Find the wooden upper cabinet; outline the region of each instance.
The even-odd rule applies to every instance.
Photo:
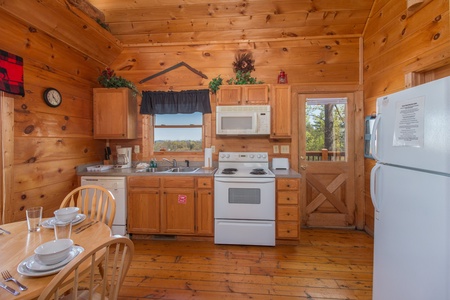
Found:
[[[255,84],[253,85],[222,85],[218,91],[217,100],[217,105],[267,105],[269,102],[269,88],[267,84]]]
[[[292,108],[291,99],[291,89],[290,85],[271,85],[271,97],[270,101],[271,109],[271,131],[270,138],[291,138],[291,112]]]
[[[131,89],[125,88],[94,88],[93,107],[94,137],[96,139],[133,139],[137,138],[137,100]]]

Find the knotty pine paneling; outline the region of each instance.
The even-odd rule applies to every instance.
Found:
[[[32,10],[36,6],[46,6],[63,5],[57,1],[51,2],[30,0],[21,2],[13,1],[5,1],[0,4],[2,15],[0,19],[0,49],[22,57],[24,62],[25,97],[9,95],[14,98],[14,129],[9,136],[2,137],[14,151],[5,157],[4,167],[12,165],[13,171],[6,180],[11,182],[11,190],[7,189],[6,201],[3,208],[5,218],[3,222],[24,220],[26,207],[43,205],[45,217],[50,217],[61,202],[64,196],[77,185],[76,165],[102,161],[105,141],[93,140],[92,119],[92,88],[98,86],[96,79],[105,65],[92,57],[92,53],[82,52],[67,44],[68,40],[55,38],[64,30],[68,31],[66,35],[71,38],[77,37],[77,43],[84,44],[86,48],[95,48],[96,55],[106,54],[104,58],[111,55],[100,49],[103,44],[99,39],[92,39],[88,29],[82,34],[74,34],[84,25],[79,21],[72,23],[77,29],[71,31],[69,23],[64,23],[64,13],[72,14],[65,5],[57,16],[44,18]],[[62,105],[56,108],[51,108],[45,104],[42,97],[44,90],[49,87],[55,87],[61,92],[63,99]],[[38,23],[27,23],[27,11],[31,16],[31,22],[38,16],[47,22],[50,27],[58,21],[58,28],[54,34],[46,34],[47,28],[39,28]],[[18,19],[8,12],[11,7],[27,5],[27,9]]]
[[[61,41],[72,49],[74,49],[97,61],[107,65],[122,51],[122,47],[115,37],[76,7],[72,6],[63,0],[42,1],[38,0],[27,0],[21,1],[7,0],[0,3],[0,9],[4,14],[8,14],[19,20],[23,20],[28,24],[31,31],[38,30],[43,31],[57,40]]]
[[[440,60],[448,59],[448,50],[450,46],[449,0],[431,1],[411,16],[407,17],[406,1],[376,0],[364,34],[364,67],[363,71],[365,100],[363,105],[366,116],[376,111],[376,98],[388,94],[405,89],[406,85],[405,78],[405,73],[415,71],[410,68],[417,62],[417,66],[423,70],[427,70],[427,65],[420,64],[420,60],[429,64],[431,68],[435,65],[439,66],[438,71],[429,77],[439,78],[447,75],[449,68],[442,67]],[[370,170],[373,166],[373,160],[365,159],[365,175],[366,207],[365,211],[366,227],[367,232],[373,232],[374,211],[370,198]]]
[[[250,40],[256,40],[283,39],[295,37],[310,37],[338,35],[359,35],[363,32],[366,20],[372,6],[373,0],[353,1],[298,1],[294,0],[282,1],[255,0],[249,1],[217,1],[213,2],[197,1],[188,3],[178,0],[166,2],[156,1],[135,1],[120,4],[102,0],[92,0],[91,3],[104,12],[106,21],[109,25],[114,35],[125,45],[137,44],[176,43],[231,42]]]

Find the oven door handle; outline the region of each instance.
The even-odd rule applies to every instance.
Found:
[[[227,179],[217,178],[216,177],[215,182],[232,183],[242,184],[243,183],[271,183],[275,182],[275,178],[245,178],[239,177],[241,178],[225,178]]]

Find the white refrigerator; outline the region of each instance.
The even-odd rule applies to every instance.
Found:
[[[425,300],[429,299],[440,300],[450,299],[450,120],[450,76],[377,99],[377,116],[373,126],[371,145],[372,156],[378,161],[371,172],[371,195],[375,210],[374,247],[373,300]]]

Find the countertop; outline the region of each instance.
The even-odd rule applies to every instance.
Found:
[[[80,176],[213,176],[217,168],[205,168],[199,167],[199,170],[193,173],[181,173],[145,172],[139,171],[143,169],[134,168],[118,169],[111,169],[103,171],[87,171],[87,167],[95,165],[97,164],[91,164],[89,165],[83,165],[77,167],[77,175]],[[299,178],[302,176],[293,169],[285,170],[270,169],[276,176],[278,178],[286,177],[287,178]]]
[[[275,174],[276,178],[301,178],[301,174],[292,169],[287,170],[273,169],[271,168],[270,170]]]

